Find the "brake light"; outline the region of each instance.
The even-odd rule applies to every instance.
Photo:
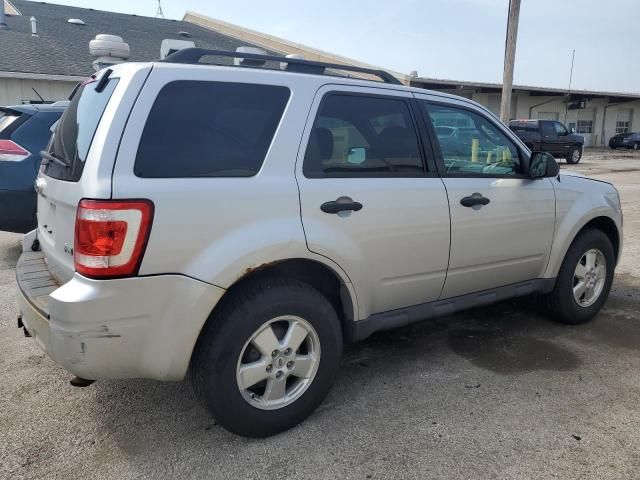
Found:
[[[0,161],[20,161],[29,156],[30,152],[11,140],[0,140]]]
[[[148,200],[81,200],[78,207],[75,227],[74,258],[75,268],[78,273],[93,278],[108,278],[132,276],[137,275],[150,233],[153,216],[153,203]]]

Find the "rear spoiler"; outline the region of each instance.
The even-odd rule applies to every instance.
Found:
[[[38,109],[28,105],[20,106],[0,107],[0,112],[4,115],[9,115],[18,116],[25,113],[31,115],[35,113]]]

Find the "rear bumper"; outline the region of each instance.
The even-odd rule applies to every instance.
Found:
[[[36,227],[36,193],[32,188],[29,190],[0,190],[0,230],[22,233],[29,231]]]
[[[47,270],[42,252],[26,252],[20,257],[16,271],[19,289],[18,298],[23,324],[41,348],[57,363],[73,374],[86,379],[121,378],[148,378],[160,380],[182,380],[188,368],[192,352],[203,324],[224,292],[221,288],[180,275],[166,275],[110,280],[92,280],[76,274],[68,283],[58,286]]]

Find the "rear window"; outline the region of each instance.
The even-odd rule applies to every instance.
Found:
[[[510,123],[509,126],[510,129],[515,132],[537,132],[538,130],[538,123],[534,123],[532,122],[530,123]]]
[[[140,177],[151,178],[219,177],[244,177],[253,176],[260,170],[290,95],[289,88],[278,86],[200,81],[174,81],[162,88],[151,110],[140,141],[134,168],[135,174]]]
[[[47,112],[40,111],[34,115],[24,124],[13,133],[12,139],[24,148],[33,153],[37,153],[45,148],[52,134],[51,127],[60,117],[62,112]]]
[[[55,162],[48,162],[45,171],[46,175],[57,179],[76,182],[80,179],[91,143],[101,118],[119,79],[112,78],[108,80],[103,90],[99,92],[95,90],[97,82],[91,82],[80,86],[57,124],[50,147],[50,153],[69,165],[69,167],[62,166]]]

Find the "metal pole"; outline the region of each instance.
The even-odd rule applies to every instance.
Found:
[[[572,52],[572,58],[571,65],[569,82],[567,103],[565,103],[565,108],[564,123],[566,126],[567,117],[568,103],[570,100],[572,81],[572,77],[574,64],[575,54],[575,49],[573,49]]]
[[[509,7],[507,31],[506,35],[503,79],[500,118],[504,124],[508,123],[510,116],[511,99],[515,56],[520,5],[520,0],[510,0]]]

